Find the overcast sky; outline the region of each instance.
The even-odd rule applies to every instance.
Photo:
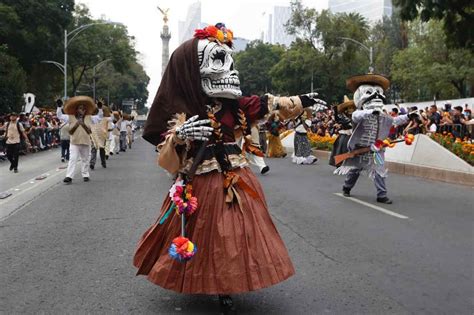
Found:
[[[178,46],[178,20],[185,20],[188,6],[197,0],[79,0],[76,2],[86,4],[89,8],[93,17],[97,18],[104,17],[113,21],[125,24],[128,28],[130,35],[135,36],[136,42],[136,48],[140,53],[140,60],[151,79],[148,89],[149,93],[148,104],[153,100],[159,84],[161,75],[161,41],[160,34],[163,24],[162,16],[156,7],[170,8],[169,19],[168,23],[172,34],[170,42],[170,54]],[[234,32],[234,36],[245,38],[250,40],[259,39],[267,19],[261,14],[265,12],[271,13],[274,5],[289,5],[290,0],[234,0],[220,1],[202,0],[202,22],[212,24],[223,22]],[[304,5],[316,8],[319,10],[327,7],[327,0],[303,0]]]

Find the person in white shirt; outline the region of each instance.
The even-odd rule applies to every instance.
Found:
[[[69,124],[70,130],[70,156],[66,176],[63,181],[67,184],[71,183],[74,176],[75,168],[79,158],[80,158],[82,163],[81,172],[84,181],[89,182],[89,164],[91,149],[91,140],[90,135],[92,132],[91,128],[93,123],[98,123],[102,116],[102,109],[99,109],[99,115],[92,116],[96,108],[94,102],[90,97],[84,96],[76,96],[68,100],[65,105],[63,115],[61,107],[57,107],[57,117],[62,121]]]
[[[128,115],[126,116],[124,115],[120,124],[120,152],[126,152],[127,146],[127,126],[129,123],[128,119]]]

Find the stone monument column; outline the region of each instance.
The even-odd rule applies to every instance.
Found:
[[[169,8],[164,10],[159,7],[158,6],[159,11],[163,14],[163,19],[164,23],[163,28],[161,33],[162,45],[162,69],[161,74],[163,75],[168,63],[169,57],[169,42],[171,37],[171,33],[169,32],[169,28],[167,24],[168,20],[168,16]]]

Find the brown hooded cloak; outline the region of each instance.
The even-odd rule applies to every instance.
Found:
[[[170,59],[168,65],[162,78],[161,84],[155,97],[146,122],[143,138],[154,145],[158,145],[164,138],[161,136],[168,130],[168,122],[175,113],[186,113],[187,117],[198,115],[203,118],[207,118],[206,109],[205,105],[208,99],[202,90],[200,75],[200,67],[198,59],[197,48],[198,39],[191,39],[184,43],[175,50]]]

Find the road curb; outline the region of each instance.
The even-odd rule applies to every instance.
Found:
[[[436,168],[413,164],[408,164],[386,161],[386,165],[390,172],[398,174],[418,177],[433,180],[455,184],[474,187],[474,174]],[[331,152],[319,150],[313,150],[313,154],[320,159],[328,160]]]

